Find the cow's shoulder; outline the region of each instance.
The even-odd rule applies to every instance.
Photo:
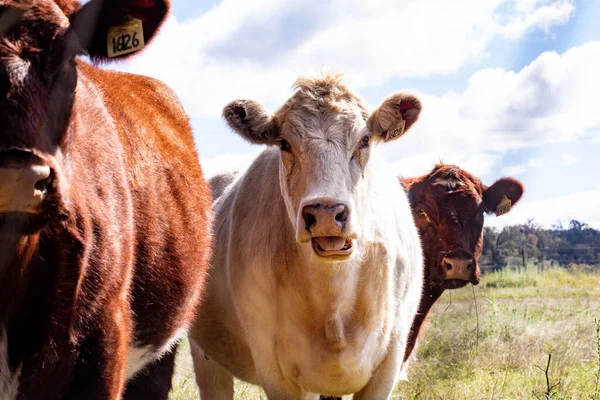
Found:
[[[83,76],[81,80],[86,82],[86,90],[78,95],[85,108],[92,109],[97,113],[101,110],[109,116],[110,123],[114,128],[129,158],[134,159],[139,163],[146,164],[152,159],[156,167],[163,166],[171,169],[192,168],[196,171],[197,155],[189,119],[176,95],[171,88],[159,80],[145,76],[116,71],[100,69],[83,61],[78,61],[78,70]],[[104,123],[109,124],[105,118]]]
[[[260,249],[268,254],[275,241],[282,240],[284,227],[290,224],[279,184],[279,150],[269,148],[262,152],[247,169],[244,173],[239,175],[221,195],[214,207],[216,218],[217,232],[221,231],[219,227],[223,228],[227,231],[232,230],[224,238],[232,243],[243,243],[243,249],[248,249],[252,252]],[[285,239],[293,240],[293,236]]]
[[[78,64],[78,71],[83,74],[99,88],[103,95],[107,107],[117,107],[120,112],[125,115],[134,113],[148,120],[164,118],[166,116],[180,123],[184,131],[190,131],[188,118],[179,99],[173,90],[163,82],[151,77],[124,72],[99,68],[80,60]]]
[[[225,172],[212,176],[209,180],[209,187],[210,185],[213,201],[217,201],[220,196],[232,185],[234,181],[240,174],[240,172],[236,170],[232,171]]]
[[[236,205],[239,207],[250,207],[255,210],[262,208],[269,208],[272,204],[282,200],[279,184],[279,150],[272,148],[267,148],[253,161],[247,169],[235,182],[235,186],[231,188],[227,192],[227,196],[236,198]]]

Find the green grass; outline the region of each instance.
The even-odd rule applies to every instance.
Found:
[[[537,367],[546,368],[548,354],[552,354],[549,377],[553,390],[550,399],[573,399],[600,400],[597,388],[600,364],[597,326],[594,319],[600,316],[600,275],[554,269],[539,273],[531,269],[521,273],[507,272],[484,275],[480,285],[445,293],[432,310],[418,349],[418,356],[409,369],[409,382],[398,382],[394,398],[411,399],[545,399],[546,383],[544,372]],[[174,387],[170,400],[199,399],[192,372],[188,346],[185,342],[180,349]],[[236,399],[258,399],[265,398],[261,391],[255,387],[237,381],[236,386]]]

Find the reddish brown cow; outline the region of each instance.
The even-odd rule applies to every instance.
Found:
[[[454,165],[438,164],[429,174],[416,178],[400,178],[401,183],[407,190],[414,218],[420,233],[425,261],[425,277],[422,297],[417,316],[413,322],[404,358],[406,362],[413,351],[423,323],[431,307],[446,289],[457,289],[470,283],[477,285],[480,279],[480,271],[478,261],[482,251],[482,231],[485,213],[495,213],[499,215],[509,211],[511,206],[518,202],[524,191],[523,184],[512,178],[501,178],[489,187],[485,185],[476,177]]]
[[[111,44],[118,58],[150,41],[169,10],[168,0],[91,0],[83,6],[71,0],[0,0],[0,399],[74,399],[167,398],[174,359],[170,352],[193,318],[199,302],[210,251],[210,194],[199,165],[188,120],[176,96],[161,82],[145,77],[103,70],[76,58],[87,52],[93,61],[107,61]]]

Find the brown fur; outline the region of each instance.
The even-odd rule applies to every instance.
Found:
[[[523,194],[523,184],[512,178],[501,178],[489,187],[483,184],[480,179],[454,165],[438,164],[429,174],[415,178],[400,178],[401,182],[408,192],[414,218],[420,233],[425,261],[425,275],[422,298],[417,315],[412,326],[404,358],[405,362],[413,351],[424,321],[432,306],[445,290],[465,286],[469,281],[446,281],[446,270],[442,261],[444,256],[473,259],[473,266],[470,282],[475,285],[479,283],[480,273],[478,262],[482,249],[482,231],[484,220],[484,213],[493,213],[505,194],[510,199],[513,205],[517,203]]]
[[[189,122],[176,96],[164,84],[146,77],[103,70],[75,59],[76,55],[87,51],[93,59],[102,60],[106,53],[95,45],[107,37],[103,29],[115,19],[116,0],[92,0],[80,9],[76,2],[39,0],[32,5],[27,2],[1,2],[0,25],[7,12],[21,11],[1,30],[0,53],[0,160],[6,152],[26,153],[51,167],[53,180],[42,212],[38,215],[0,215],[0,326],[5,328],[11,374],[19,379],[18,399],[120,399],[125,389],[127,364],[131,347],[151,349],[152,354],[163,352],[166,342],[193,320],[200,298],[210,252],[210,193],[199,166]],[[117,4],[148,19],[148,40],[165,17],[169,2],[138,0]],[[173,359],[168,355],[158,368],[150,367],[135,380],[156,381],[154,374],[165,375],[166,390],[155,392],[156,398],[167,398]],[[71,21],[91,20],[88,14],[93,9],[99,12],[99,22],[88,46],[81,42],[82,29]],[[11,65],[28,65],[24,79],[7,69]],[[125,398],[148,398],[134,387],[128,390]]]

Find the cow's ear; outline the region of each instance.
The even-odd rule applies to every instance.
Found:
[[[367,121],[367,127],[375,139],[381,140],[386,142],[397,139],[412,127],[414,123],[418,120],[422,107],[420,100],[415,95],[404,93],[396,93],[386,98],[383,102],[371,115]]]
[[[399,177],[398,179],[402,187],[409,191],[413,184],[417,182],[418,178],[410,177]]]
[[[414,207],[417,202],[416,197],[417,199],[417,193],[421,190],[420,186],[422,185],[422,181],[417,178],[413,178],[399,177],[399,181],[404,190],[407,195],[411,207]]]
[[[501,178],[492,185],[484,189],[483,194],[483,201],[487,212],[494,213],[498,216],[505,214],[510,211],[513,206],[520,200],[524,191],[524,187],[521,182],[513,178]]]
[[[279,130],[273,114],[259,103],[252,100],[236,100],[224,106],[223,117],[232,129],[245,139],[252,143],[273,145],[279,137]]]
[[[123,59],[135,54],[146,46],[153,38],[169,12],[170,4],[169,0],[91,0],[69,16],[71,29],[77,37],[82,50],[86,53],[95,61],[106,61],[110,59]]]

